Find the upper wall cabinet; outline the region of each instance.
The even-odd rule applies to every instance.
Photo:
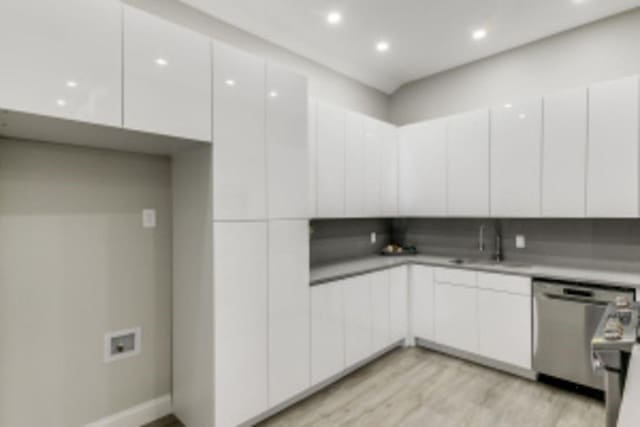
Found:
[[[485,217],[489,215],[489,126],[490,122],[488,109],[457,115],[449,118],[447,128],[447,183],[448,205],[447,213],[451,216],[476,216]]]
[[[446,214],[446,120],[439,119],[407,126],[400,129],[399,161],[399,209],[401,215],[410,216],[441,216]]]
[[[363,217],[365,214],[365,190],[366,186],[365,173],[366,160],[367,152],[365,144],[365,125],[366,117],[358,113],[352,112],[346,112],[345,150],[345,212],[347,217]]]
[[[270,218],[300,219],[308,217],[308,145],[307,141],[308,133],[308,106],[307,83],[305,78],[282,67],[269,63],[267,67],[266,100],[266,135],[268,166],[268,213]]]
[[[345,215],[345,111],[322,103],[318,103],[317,110],[317,206],[319,217],[340,217]]]
[[[517,103],[510,103],[491,109],[491,215],[498,217],[539,217],[541,204],[541,157],[542,123],[542,102],[540,98]]]
[[[213,182],[214,190],[214,220],[257,220],[266,218],[266,155],[265,132],[265,61],[223,44],[214,44],[214,98],[213,102],[214,144],[213,156],[214,172]]]
[[[121,20],[122,6],[118,0],[67,0],[63,2],[32,0],[1,0],[0,9],[0,108],[120,127],[122,123],[121,79],[122,65],[121,57],[122,29]]]
[[[382,143],[383,134],[382,123],[377,120],[370,118],[366,118],[364,124],[364,151],[363,156],[365,160],[364,170],[365,176],[364,199],[365,216],[379,216],[381,209],[380,188],[381,190],[382,147]]]
[[[125,5],[124,10],[124,126],[128,128],[155,133],[206,141],[211,141],[211,51],[209,39],[203,36],[139,10]]]
[[[308,201],[308,216],[312,218],[317,216],[317,162],[316,158],[317,154],[317,101],[314,99],[309,99],[308,106],[308,138],[307,142],[308,146]]]
[[[543,156],[542,215],[546,217],[583,217],[585,213],[585,184],[588,116],[587,107],[587,90],[583,88],[564,92],[544,97],[544,123]]]
[[[381,158],[380,168],[378,175],[380,180],[380,214],[383,216],[396,216],[398,213],[398,143],[397,128],[393,125],[386,123],[380,123],[381,142],[380,140]]]
[[[639,205],[639,155],[638,146],[639,142],[640,88],[638,76],[615,81],[595,84],[590,87],[589,102],[589,133],[587,179],[587,215],[591,217],[637,217]]]

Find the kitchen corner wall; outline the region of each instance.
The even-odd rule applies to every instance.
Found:
[[[171,161],[165,157],[83,148],[66,145],[0,140],[0,426],[25,427],[38,426],[59,427],[80,426],[171,392]],[[104,364],[104,333],[137,326],[142,327],[142,350],[140,355],[108,364]],[[143,230],[141,216],[143,208],[156,208],[158,228]]]

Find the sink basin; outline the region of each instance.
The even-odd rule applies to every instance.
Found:
[[[483,259],[472,259],[457,258],[447,261],[451,264],[458,265],[467,265],[488,266],[510,268],[530,268],[533,267],[529,264],[517,262],[502,261],[498,261]]]

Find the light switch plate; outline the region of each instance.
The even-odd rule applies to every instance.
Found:
[[[142,218],[143,228],[155,228],[157,223],[156,220],[156,210],[154,209],[144,209],[142,213]]]
[[[526,247],[526,239],[524,235],[516,235],[515,241],[516,247],[516,248],[521,249],[527,248]]]
[[[375,244],[377,239],[377,237],[376,232],[371,232],[370,236],[370,240],[371,244]]]

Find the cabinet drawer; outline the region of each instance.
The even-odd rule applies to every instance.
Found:
[[[532,278],[512,275],[489,273],[478,273],[477,281],[478,283],[478,287],[484,289],[488,289],[496,291],[529,296],[531,295],[531,279]]]
[[[436,282],[471,287],[477,287],[477,274],[475,271],[459,269],[437,268],[435,270],[435,278]]]

